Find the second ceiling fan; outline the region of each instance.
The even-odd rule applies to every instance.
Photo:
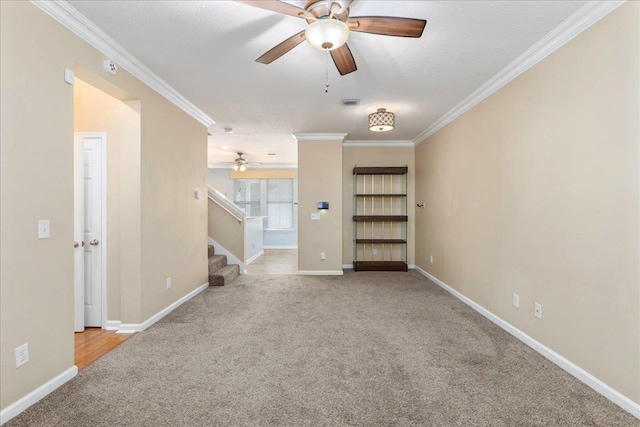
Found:
[[[283,14],[305,19],[309,25],[306,29],[285,40],[258,58],[256,62],[268,64],[279,58],[301,43],[306,40],[313,46],[319,49],[328,51],[341,75],[345,75],[357,70],[356,64],[352,54],[346,42],[351,31],[391,36],[417,38],[421,37],[427,21],[422,19],[379,16],[371,16],[349,17],[349,6],[353,0],[311,0],[306,3],[306,10],[279,0],[235,0],[245,4]]]

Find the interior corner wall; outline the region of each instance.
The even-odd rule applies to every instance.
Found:
[[[408,216],[407,231],[407,263],[412,266],[415,262],[414,254],[415,242],[414,236],[415,232],[415,176],[414,147],[343,147],[343,265],[352,265],[354,258],[353,205],[354,178],[353,171],[354,166],[408,166],[407,183],[407,212]]]
[[[140,298],[130,323],[141,322],[207,282],[207,198],[195,200],[194,190],[206,194],[207,133],[204,126],[124,70],[112,77],[102,70],[103,55],[29,2],[0,2],[0,74],[2,89],[0,119],[1,142],[0,147],[0,321],[0,408],[3,409],[74,366],[73,295],[73,166],[74,99],[73,87],[63,81],[64,68],[83,70],[104,78],[115,91],[100,89],[125,102],[132,114],[140,114],[140,157],[138,196],[139,216],[129,225],[140,235],[131,237],[139,246],[138,279],[132,276]],[[15,367],[14,348],[29,343],[30,361],[19,368]],[[41,218],[51,220],[51,238],[37,239],[37,223]],[[174,277],[172,289],[166,290],[164,276]],[[132,196],[122,193],[121,205]],[[121,299],[125,299],[123,274]],[[81,78],[94,86],[83,74]],[[121,149],[128,145],[122,140]]]
[[[329,272],[342,274],[342,221],[343,215],[342,200],[342,140],[299,140],[298,146],[298,270],[302,272]],[[328,210],[317,210],[318,201],[327,201],[331,205]],[[320,220],[310,220],[312,212],[320,214]],[[320,253],[326,253],[326,260],[321,260]]]
[[[640,402],[640,208],[640,122],[639,54],[640,50],[640,3],[629,1],[526,72],[416,147],[416,199],[427,207],[416,212],[416,264],[445,283],[636,402]],[[542,319],[534,318],[534,303],[542,304]],[[520,309],[512,307],[512,293],[520,294]]]

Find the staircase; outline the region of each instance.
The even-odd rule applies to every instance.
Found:
[[[227,255],[215,255],[213,246],[208,244],[208,251],[209,285],[212,286],[223,286],[231,282],[239,275],[240,271],[238,264],[227,264]]]

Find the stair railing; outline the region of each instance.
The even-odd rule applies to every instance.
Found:
[[[208,196],[210,200],[211,200],[236,219],[239,222],[243,222],[247,215],[233,203],[227,199],[225,195],[208,185]]]
[[[241,271],[244,271],[244,266],[263,254],[263,237],[264,217],[258,216],[249,216],[231,201],[222,193],[212,187],[208,186],[208,198],[211,203],[208,216],[208,226],[209,236],[220,248],[216,247],[216,251],[224,249],[227,253],[236,257],[241,266]],[[231,217],[218,217],[212,214],[215,210],[210,209],[215,205],[220,208],[222,212],[226,212]],[[238,221],[239,228],[233,226],[232,218]]]

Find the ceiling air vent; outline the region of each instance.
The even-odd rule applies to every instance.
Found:
[[[342,104],[345,106],[354,106],[359,105],[360,101],[359,99],[342,99]]]

